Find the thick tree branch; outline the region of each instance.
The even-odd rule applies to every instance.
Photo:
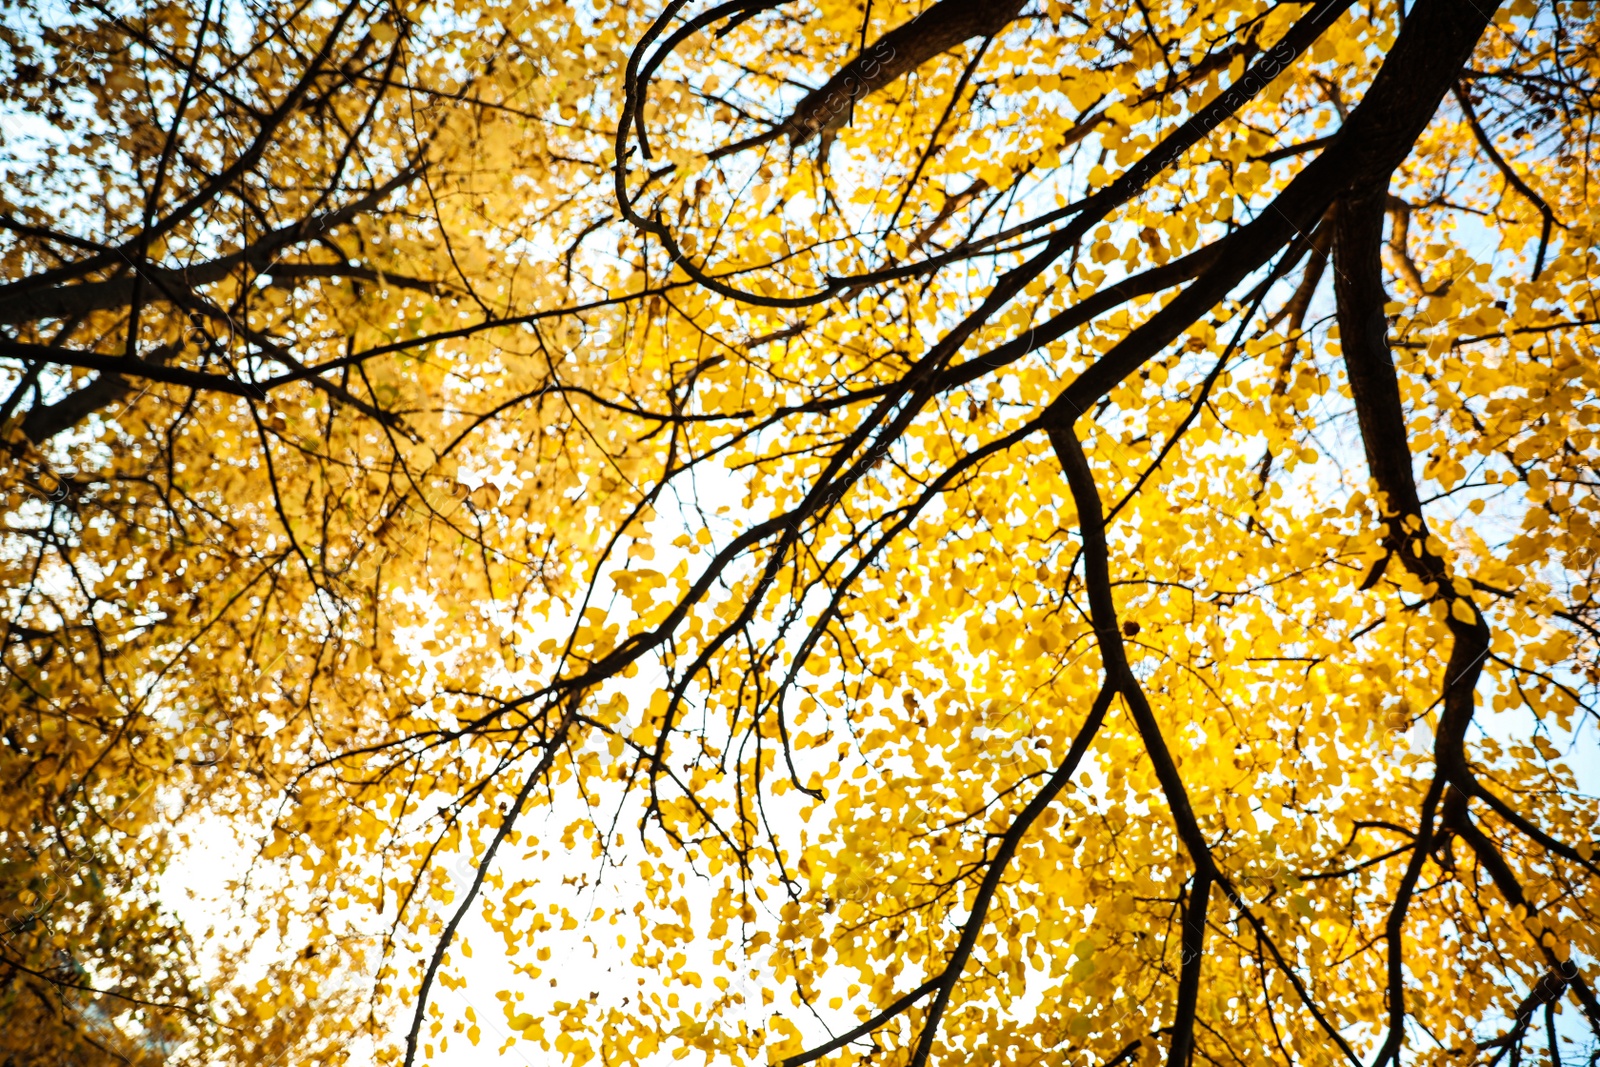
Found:
[[[133,391],[133,380],[121,374],[102,371],[93,381],[73,391],[59,401],[29,409],[22,421],[22,431],[32,442],[41,443],[75,426],[90,415],[124,399]],[[143,365],[164,367],[174,353],[172,347],[164,344],[156,347],[143,361]],[[48,364],[41,359],[30,366],[30,373],[35,373]]]
[[[1387,188],[1388,177],[1404,159],[1473,48],[1489,18],[1470,0],[1434,0],[1417,4],[1363,100],[1350,115],[1333,145],[1304,168],[1274,201],[1251,222],[1220,242],[1219,259],[1178,296],[1084,371],[1052,402],[1050,419],[1065,426],[1168,345],[1297,234],[1309,233],[1334,201],[1354,189]]]
[[[1047,247],[1054,250],[1051,261],[1082,240],[1089,230],[1116,208],[1138,194],[1156,177],[1263,90],[1320,37],[1353,0],[1317,0],[1312,9],[1240,76],[1239,80],[1179,126],[1120,176],[1079,203],[1046,214],[1032,224],[1036,227],[1068,219],[1072,220],[1048,239]],[[829,277],[817,291],[795,296],[771,296],[743,291],[708,273],[683,252],[670,228],[657,217],[646,217],[637,210],[628,188],[628,139],[631,126],[643,119],[638,113],[645,87],[638,75],[640,58],[681,6],[681,0],[660,16],[630,57],[622,116],[615,138],[614,188],[621,214],[638,229],[657,238],[672,262],[696,283],[717,294],[766,308],[795,308],[818,304],[852,288],[922,272],[950,257],[936,257],[929,263],[911,264],[849,277]],[[1262,254],[1262,261],[1271,254],[1271,247]]]
[[[60,349],[0,339],[0,357],[20,360],[30,365],[36,362],[94,370],[106,374],[126,375],[189,388],[262,400],[265,394],[259,385],[222,375],[171,367],[158,362],[66,349]]]
[[[1468,595],[1455,592],[1446,563],[1431,548],[1416,487],[1398,380],[1388,346],[1381,255],[1389,181],[1445,92],[1453,86],[1488,19],[1473,4],[1445,1],[1415,7],[1372,89],[1345,126],[1346,137],[1356,128],[1379,143],[1354,181],[1346,185],[1334,221],[1335,293],[1342,349],[1369,466],[1383,502],[1389,551],[1448,602],[1453,640],[1445,678],[1444,708],[1435,741],[1437,774],[1423,800],[1415,848],[1399,883],[1386,924],[1389,1027],[1373,1065],[1379,1067],[1399,1057],[1405,1031],[1404,919],[1432,842],[1435,811],[1451,781],[1463,782],[1465,759],[1461,748],[1474,711],[1476,682],[1489,646],[1488,627]],[[1391,133],[1409,131],[1404,143],[1384,139],[1383,123],[1369,133],[1360,124],[1389,71],[1404,71],[1409,80],[1410,114],[1399,100],[1393,105],[1406,121],[1389,124]]]
[[[846,125],[855,102],[900,79],[926,62],[974,38],[996,36],[1019,15],[1027,0],[940,0],[923,13],[882,36],[799,103],[784,124],[793,145],[799,146],[819,135],[827,135]]]
[[[1050,428],[1050,440],[1066,476],[1077,510],[1091,619],[1109,685],[1114,685],[1127,702],[1175,825],[1196,872],[1184,918],[1178,1001],[1167,1062],[1170,1067],[1187,1067],[1193,1051],[1193,1036],[1206,920],[1212,883],[1219,875],[1177,767],[1139,683],[1128,664],[1113,598],[1103,509],[1093,475],[1071,424]]]
[[[274,266],[278,255],[289,246],[324,234],[376,208],[389,194],[418,177],[421,168],[410,167],[338,210],[308,217],[263,235],[242,250],[185,268],[143,267],[144,274],[159,293],[185,293],[223,280],[242,268],[260,271]],[[126,307],[134,295],[135,279],[124,277],[81,283],[66,283],[41,287],[37,276],[0,286],[0,324],[15,324],[81,316],[92,312]],[[284,265],[290,271],[303,265]],[[351,274],[366,268],[352,268]]]

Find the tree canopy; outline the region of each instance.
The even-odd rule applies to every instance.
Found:
[[[6,1064],[418,1064],[520,1051],[537,1063],[1156,1065],[1593,1063],[1600,1050],[1600,804],[1592,791],[1600,699],[1600,157],[1600,27],[1588,2],[1083,0],[567,3],[17,0],[0,15],[0,410],[4,624],[0,646],[0,1050]]]

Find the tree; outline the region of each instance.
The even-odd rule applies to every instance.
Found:
[[[5,29],[8,172],[0,224],[6,236],[0,356],[13,371],[0,410],[6,433],[4,766],[7,930],[0,963],[4,1013],[37,1012],[37,1024],[6,1029],[22,1062],[188,1056],[273,1062],[291,1044],[307,1055],[345,1037],[335,976],[358,969],[363,944],[331,929],[320,897],[288,928],[273,904],[198,947],[224,956],[205,974],[160,892],[182,882],[182,837],[209,819],[244,819],[277,803],[303,766],[348,743],[391,734],[393,635],[419,612],[404,595],[428,589],[433,606],[473,615],[484,592],[543,597],[545,578],[582,539],[553,546],[544,531],[589,442],[540,432],[539,371],[516,352],[559,361],[578,339],[577,323],[516,314],[524,305],[560,305],[569,283],[507,261],[503,250],[546,230],[580,230],[589,197],[540,117],[570,110],[576,89],[556,76],[580,29],[545,11],[428,26],[386,6],[354,3],[315,14],[296,5],[216,3],[187,7],[10,5]],[[508,536],[484,541],[488,487],[464,501],[455,468],[480,414],[501,434],[527,434],[543,481],[506,495],[497,512]],[[297,939],[276,971],[236,977],[247,946],[272,933]],[[455,335],[462,361],[416,340]]]
[[[1587,3],[261,8],[44,18],[11,34],[9,106],[50,112],[72,154],[58,151],[7,204],[11,480],[7,834],[37,844],[65,831],[143,869],[176,847],[143,835],[130,861],[112,849],[110,799],[141,788],[250,833],[249,930],[277,931],[276,972],[221,939],[212,970],[164,962],[150,882],[101,907],[133,932],[98,951],[67,918],[55,949],[109,984],[73,980],[41,961],[46,942],[6,948],[8,996],[26,988],[68,1023],[56,1042],[97,1036],[82,986],[160,1003],[113,1027],[119,1040],[241,1059],[356,1053],[408,1065],[488,1025],[579,1062],[1514,1062],[1598,1036],[1595,805],[1562,752],[1595,719],[1598,202],[1590,185],[1600,37]],[[515,975],[502,1020],[440,997],[469,981],[470,933],[500,934]],[[605,954],[639,984],[571,998],[551,956],[565,945]],[[621,896],[539,865],[578,848]],[[74,99],[58,79],[64,56],[96,77]],[[189,824],[151,806],[142,824],[177,834]]]

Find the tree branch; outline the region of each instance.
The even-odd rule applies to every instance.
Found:
[[[827,136],[845,125],[855,102],[902,78],[929,60],[977,37],[993,37],[1018,16],[1027,0],[940,0],[924,12],[882,36],[801,101],[784,123],[793,146],[800,146],[819,135]]]
[[[1547,202],[1520,176],[1498,150],[1477,117],[1468,96],[1458,80],[1451,88],[1478,143],[1505,179],[1507,183],[1532,204],[1542,217],[1541,237],[1535,260],[1532,278],[1537,281],[1542,271],[1554,220],[1554,214]]]

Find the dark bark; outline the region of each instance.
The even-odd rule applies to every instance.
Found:
[[[1052,406],[1050,422],[1070,423],[1173,341],[1297,235],[1309,234],[1333,203],[1357,190],[1387,187],[1389,176],[1403,161],[1463,67],[1490,17],[1468,0],[1436,0],[1417,4],[1366,94],[1333,143],[1294,178],[1276,200],[1254,220],[1219,243],[1218,263],[1201,274],[1185,291],[1096,362],[1062,392]]]
[[[198,287],[214,284],[241,270],[258,270],[273,266],[286,247],[320,236],[377,208],[391,192],[415,179],[421,170],[412,167],[340,209],[310,217],[266,233],[240,251],[180,270],[148,266],[142,268],[152,297],[169,300],[176,293],[181,300]],[[42,274],[0,286],[0,324],[14,324],[66,318],[128,306],[134,292],[134,279],[123,277],[86,282],[63,280],[60,284],[40,285]],[[281,271],[317,269],[321,266],[293,264],[277,268]],[[349,273],[356,277],[364,268],[350,268]]]
[[[831,133],[846,124],[854,102],[901,78],[929,60],[974,38],[994,36],[1012,22],[1023,9],[1025,0],[941,0],[922,14],[889,32],[838,71],[827,83],[804,98],[786,122],[792,144],[801,145],[818,135]]]
[[[1193,1037],[1211,889],[1220,876],[1194,811],[1176,762],[1166,744],[1158,722],[1127,659],[1113,595],[1103,509],[1091,469],[1071,425],[1052,429],[1048,435],[1067,479],[1077,511],[1090,615],[1108,686],[1114,686],[1127,703],[1181,841],[1195,868],[1194,880],[1183,915],[1178,997],[1167,1061],[1168,1067],[1187,1067],[1193,1052]]]
[[[1490,630],[1468,594],[1456,592],[1447,561],[1432,548],[1413,472],[1412,456],[1398,377],[1389,348],[1380,256],[1387,195],[1387,186],[1341,203],[1334,222],[1335,297],[1340,329],[1340,342],[1370,473],[1377,487],[1386,523],[1385,539],[1388,552],[1447,603],[1453,643],[1445,674],[1443,711],[1436,740],[1438,773],[1464,791],[1472,792],[1474,782],[1463,753],[1464,739],[1474,711],[1475,686],[1489,648]]]
[[[1441,803],[1452,804],[1452,787],[1471,788],[1462,745],[1474,712],[1476,683],[1489,647],[1489,629],[1469,597],[1454,590],[1446,561],[1431,549],[1414,476],[1404,408],[1388,342],[1381,257],[1390,178],[1427,120],[1419,106],[1406,123],[1365,131],[1355,148],[1365,148],[1369,169],[1342,190],[1332,226],[1336,302],[1342,350],[1370,472],[1378,490],[1386,523],[1386,549],[1446,602],[1453,641],[1445,672],[1442,714],[1435,742],[1437,774],[1422,803],[1414,850],[1399,883],[1386,923],[1388,1030],[1373,1067],[1398,1060],[1405,1031],[1404,927],[1406,914],[1433,842],[1435,814]],[[1416,7],[1401,33],[1419,44],[1406,67],[1397,65],[1400,41],[1378,78],[1395,69],[1414,75],[1412,101],[1425,104],[1428,116],[1454,84],[1488,18],[1469,4],[1443,4]],[[1410,131],[1403,146],[1393,135],[1408,126]]]
[[[76,425],[93,414],[125,399],[133,390],[133,382],[124,376],[102,371],[96,379],[69,394],[58,402],[29,409],[21,424],[24,434],[36,444],[42,443]]]

